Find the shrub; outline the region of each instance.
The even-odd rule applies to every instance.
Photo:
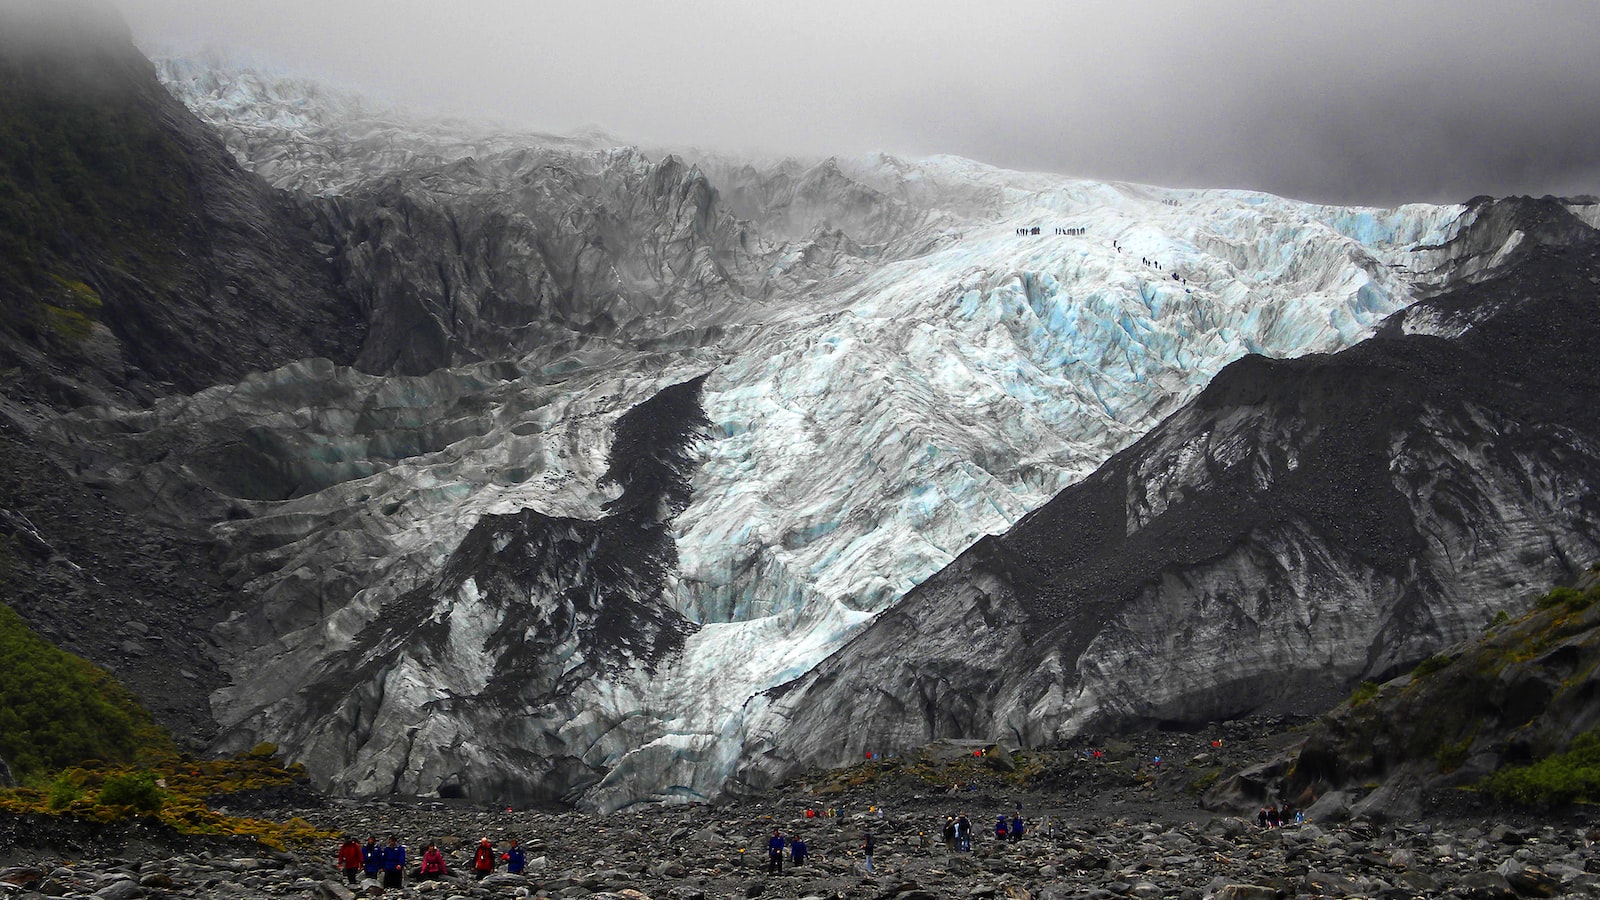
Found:
[[[98,806],[126,807],[135,811],[148,814],[159,813],[163,804],[163,797],[153,774],[148,772],[135,772],[119,775],[113,775],[106,778],[102,785],[96,800]]]
[[[1379,692],[1379,685],[1375,682],[1366,679],[1360,683],[1354,691],[1350,700],[1351,706],[1358,706],[1375,698]]]
[[[1415,667],[1412,673],[1413,678],[1422,678],[1446,668],[1453,662],[1449,656],[1442,654],[1436,654],[1425,659]]]
[[[1560,607],[1572,612],[1578,612],[1586,609],[1600,599],[1600,584],[1585,591],[1580,591],[1571,587],[1557,587],[1535,601],[1536,607],[1542,611]]]
[[[1548,757],[1528,766],[1508,767],[1487,777],[1480,786],[1501,800],[1531,806],[1546,806],[1577,802],[1592,802],[1600,800],[1600,728],[1578,736],[1566,752]]]
[[[82,798],[84,791],[82,783],[76,778],[67,773],[63,772],[52,781],[48,803],[50,810],[61,810]]]

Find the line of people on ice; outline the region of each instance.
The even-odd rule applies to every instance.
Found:
[[[1054,234],[1058,236],[1081,236],[1086,234],[1088,229],[1081,227],[1054,227]],[[1015,229],[1015,233],[1020,236],[1039,236],[1042,232],[1040,226],[1023,226]]]
[[[435,842],[428,842],[414,870],[407,871],[407,849],[391,834],[382,845],[372,836],[363,845],[352,836],[346,835],[337,853],[337,865],[352,886],[362,876],[380,883],[383,888],[400,888],[405,877],[424,881],[445,879],[451,876],[451,866]],[[466,864],[475,879],[481,880],[494,872],[500,863],[504,862],[506,873],[523,874],[526,867],[526,855],[517,838],[510,838],[504,851],[499,850],[488,837],[483,837],[472,849],[471,859]]]

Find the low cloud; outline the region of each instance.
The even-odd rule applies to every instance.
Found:
[[[518,0],[229,0],[119,0],[137,36],[147,45],[192,50],[207,46],[421,107],[563,131],[592,123],[634,140],[780,154],[955,153],[1004,166],[1180,186],[1240,187],[1329,202],[1380,204],[1462,200],[1480,193],[1600,193],[1600,3],[1272,3],[1102,2],[990,4],[891,0],[794,4],[729,2],[551,4]]]

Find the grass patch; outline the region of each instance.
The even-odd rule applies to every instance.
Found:
[[[51,332],[69,341],[78,342],[86,339],[92,332],[94,320],[79,311],[44,303],[42,307],[46,322]]]
[[[330,840],[338,836],[297,818],[281,823],[258,819],[223,815],[209,808],[207,798],[247,790],[304,782],[306,775],[303,766],[241,753],[227,759],[203,760],[174,756],[150,767],[89,762],[62,770],[51,777],[34,777],[26,787],[0,791],[0,809],[18,813],[56,814],[106,823],[150,816],[186,834],[250,836],[271,849],[285,849],[291,845]]]
[[[1359,706],[1372,700],[1377,697],[1380,687],[1378,683],[1370,680],[1364,680],[1356,687],[1351,696],[1350,700],[1351,706]]]

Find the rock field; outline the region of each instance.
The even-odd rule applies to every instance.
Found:
[[[307,794],[233,798],[235,813],[281,818],[297,814],[325,829],[364,837],[394,834],[408,847],[411,871],[429,840],[444,849],[453,873],[441,882],[406,880],[401,897],[458,900],[525,897],[588,898],[924,898],[1178,898],[1429,897],[1491,898],[1600,896],[1600,862],[1584,812],[1571,810],[1541,819],[1493,808],[1464,795],[1433,805],[1429,821],[1309,821],[1299,827],[1260,829],[1250,817],[1199,808],[1193,782],[1215,763],[1228,768],[1292,742],[1292,733],[1250,732],[1212,748],[1229,731],[1220,727],[1202,733],[1105,739],[1105,759],[1091,762],[1070,747],[1024,790],[1009,786],[997,765],[963,783],[960,793],[915,790],[904,776],[849,786],[867,766],[822,775],[774,792],[715,806],[648,807],[599,817],[563,810],[510,809],[460,801],[318,802]],[[0,817],[0,899],[40,900],[44,897],[126,900],[188,897],[236,900],[285,896],[337,900],[386,894],[368,880],[348,888],[334,869],[336,841],[283,853],[256,848],[242,839],[202,840],[135,826],[110,828]],[[524,876],[498,873],[478,883],[464,873],[475,841],[486,836],[503,848],[512,836],[522,841],[530,863]],[[806,864],[769,877],[763,850],[773,828],[804,837],[812,852]],[[964,811],[973,819],[975,838],[972,853],[950,852],[939,834],[945,815]],[[1031,829],[1018,843],[999,842],[987,830],[998,813],[1013,813],[1019,803]],[[877,842],[874,871],[868,872],[859,846],[869,830]],[[1167,754],[1159,771],[1151,764],[1158,753]]]

